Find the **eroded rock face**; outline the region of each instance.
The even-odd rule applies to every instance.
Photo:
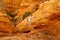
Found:
[[[19,34],[15,36],[12,36],[0,38],[0,40],[59,40],[60,38],[59,36],[60,36],[60,35],[58,35],[60,33],[57,34],[48,30],[39,30],[41,31],[37,31],[33,33],[25,33]]]
[[[34,1],[30,0],[11,0],[13,1],[9,0],[10,1],[7,0],[2,1],[5,3],[5,6],[8,11],[14,10],[13,11],[18,9],[25,8],[30,7],[28,6],[32,3],[35,3],[40,1],[42,0],[32,0]]]
[[[52,1],[47,1],[41,4],[40,8],[39,8],[39,10],[36,11],[36,12],[33,14],[35,17],[32,19],[32,28],[31,28],[27,25],[27,22],[26,19],[22,21],[19,25],[13,28],[11,34],[8,34],[8,33],[5,34],[5,33],[2,34],[0,33],[0,40],[60,40],[60,7],[59,4],[60,4],[60,1],[57,1],[58,2],[54,1],[53,3]],[[9,25],[8,23],[6,24],[5,23],[3,24],[3,23],[0,23],[0,25],[2,24],[4,26],[5,25],[6,28]],[[8,31],[7,29],[10,29],[8,28],[6,29]],[[15,33],[12,32],[15,31]],[[4,35],[6,35],[5,37]],[[2,35],[2,38],[1,35]],[[20,27],[20,26],[22,26]],[[16,28],[14,29],[14,28]],[[10,31],[11,29],[9,31]],[[19,33],[19,32],[21,32]],[[24,32],[22,33],[22,32]],[[44,4],[44,5],[43,5]],[[23,9],[22,9],[23,10]],[[37,13],[38,13],[38,14]],[[2,19],[1,20],[2,20]],[[5,20],[4,20],[5,21]],[[35,23],[36,23],[36,24]],[[16,33],[16,34],[15,33]],[[4,35],[3,34],[4,34]],[[14,35],[15,34],[15,35]],[[3,36],[4,36],[4,37]]]
[[[54,23],[57,22],[60,17],[60,11],[59,11],[60,10],[59,8],[60,8],[58,5],[60,3],[59,1],[56,2],[54,1],[53,3],[52,1],[47,1],[41,4],[40,5],[38,10],[32,14],[33,18],[31,19],[31,25],[27,25],[29,23],[27,22],[27,18],[24,20],[16,26],[17,30],[20,30],[19,32],[21,32],[21,31],[24,32],[24,31],[28,31],[28,30],[34,29],[34,27],[38,26],[38,25],[41,25],[43,23],[43,24],[47,24],[48,27],[53,26],[55,27],[54,25],[56,25]],[[40,28],[41,26],[39,26]],[[56,17],[58,17],[56,18]],[[21,27],[20,27],[21,26]],[[56,27],[57,27],[57,26]]]

